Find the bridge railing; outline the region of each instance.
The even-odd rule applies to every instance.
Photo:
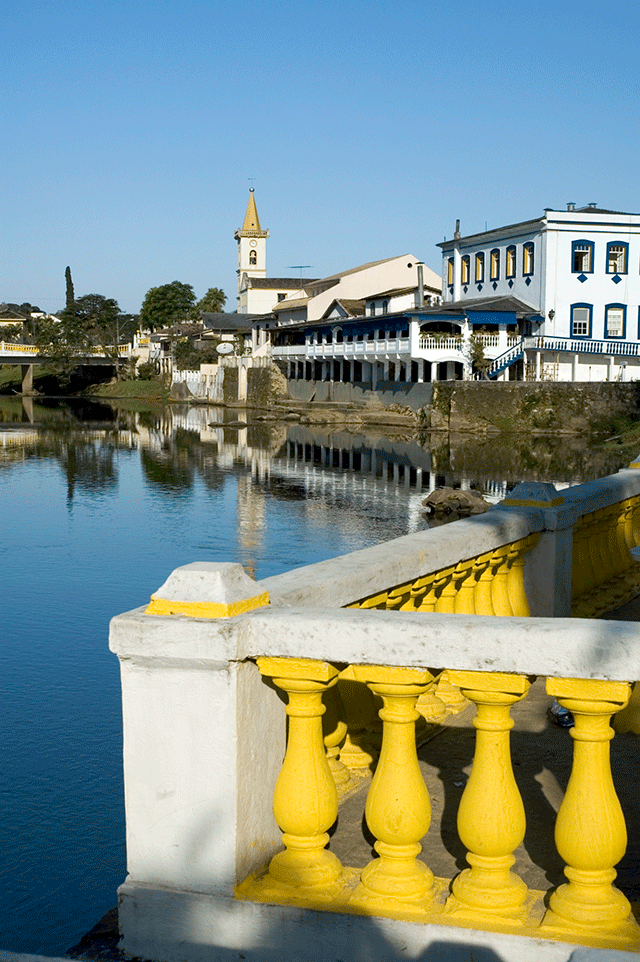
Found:
[[[632,470],[558,494],[551,486],[518,486],[504,506],[476,518],[416,534],[255,583],[236,565],[195,564],[175,571],[146,607],[113,619],[110,644],[120,658],[123,693],[128,877],[120,892],[120,921],[125,953],[159,960],[218,959],[230,952],[254,959],[272,958],[268,931],[289,931],[282,952],[324,937],[342,959],[366,920],[385,941],[385,958],[400,958],[409,943],[415,956],[436,938],[450,949],[461,938],[501,959],[569,959],[574,945],[640,951],[640,932],[625,896],[614,886],[615,866],[626,850],[626,832],[609,765],[610,718],[626,706],[640,667],[637,626],[623,622],[542,616],[570,613],[573,564],[600,578],[596,593],[619,577],[624,545],[635,539],[635,501],[640,495],[640,471]],[[527,808],[513,777],[509,747],[510,708],[526,697],[533,676],[545,676],[547,691],[575,715],[572,775],[556,820],[555,839],[568,882],[552,892],[528,890],[513,855],[523,839]],[[468,867],[452,879],[438,878],[418,856],[430,823],[430,803],[417,761],[414,725],[443,717],[445,704],[466,699],[477,707],[475,761],[457,812],[458,835],[468,853]],[[328,846],[331,827],[340,832],[339,797],[362,765],[376,769],[363,811],[378,853],[363,870],[341,863]],[[597,560],[586,563],[577,528],[588,530]],[[317,911],[330,914],[331,930],[318,931]]]

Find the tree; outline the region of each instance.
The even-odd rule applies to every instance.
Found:
[[[469,344],[469,358],[473,370],[479,372],[482,378],[488,380],[488,370],[492,362],[485,356],[484,344],[480,336],[475,334],[470,337]]]
[[[74,289],[69,265],[67,266],[65,271],[66,287],[66,308],[67,310],[71,308],[75,300]]]
[[[140,314],[141,327],[153,330],[166,328],[183,321],[189,320],[192,316],[196,300],[192,286],[176,281],[150,289],[145,296]]]
[[[62,381],[68,383],[82,356],[98,348],[114,365],[117,375],[119,371],[119,351],[121,314],[117,301],[97,294],[88,294],[76,300],[59,315],[60,322],[43,318],[37,333],[36,342],[49,359],[52,370]]]
[[[215,287],[211,287],[197,304],[195,310],[195,315],[198,319],[202,312],[210,313],[219,313],[223,311],[227,298],[223,291],[219,288]]]

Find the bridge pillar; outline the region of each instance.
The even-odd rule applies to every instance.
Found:
[[[33,372],[34,364],[21,364],[22,380],[22,393],[27,394],[33,392]]]

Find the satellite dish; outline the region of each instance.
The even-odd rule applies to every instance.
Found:
[[[216,349],[218,353],[222,355],[226,355],[230,354],[234,352],[234,344],[230,342],[222,342],[217,345]]]

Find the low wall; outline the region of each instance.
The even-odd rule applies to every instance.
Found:
[[[456,432],[493,433],[508,431],[546,434],[551,433],[582,434],[611,429],[614,434],[616,418],[640,416],[640,383],[605,383],[451,381],[434,383],[432,401],[425,417],[430,429]]]
[[[352,403],[358,405],[366,404],[368,400],[374,398],[384,406],[396,404],[408,407],[416,411],[428,405],[431,399],[432,391],[432,383],[420,383],[379,381],[375,392],[367,382],[353,382],[347,383],[326,381],[287,379],[287,389],[291,399],[303,401]]]

